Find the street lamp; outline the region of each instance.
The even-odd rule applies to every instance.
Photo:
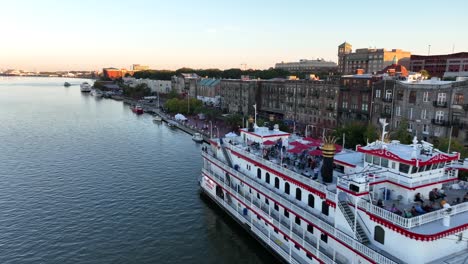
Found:
[[[219,138],[219,129],[216,125],[215,129],[217,130],[217,138]]]

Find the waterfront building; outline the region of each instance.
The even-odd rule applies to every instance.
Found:
[[[468,52],[459,52],[461,53],[456,53],[444,55],[432,55],[428,56],[422,55],[411,55],[410,62],[410,71],[418,72],[422,70],[426,70],[432,76],[441,78],[452,77],[468,76]]]
[[[171,79],[171,83],[172,87],[177,93],[182,94],[188,94],[191,98],[196,98],[197,94],[198,90],[197,92],[198,83],[200,80],[202,78],[195,73],[181,73],[181,74],[173,76]]]
[[[325,72],[336,71],[337,67],[337,63],[330,61],[326,61],[323,59],[316,59],[312,60],[302,59],[297,62],[283,62],[275,64],[275,69],[279,69],[291,72],[292,73],[298,72],[305,73],[316,73]]]
[[[170,92],[172,88],[172,82],[167,80],[162,80],[142,79],[137,79],[133,77],[124,77],[123,80],[125,84],[130,86],[133,87],[137,86],[139,84],[145,84],[150,88],[152,93],[157,93],[166,94]]]
[[[413,135],[423,139],[429,142],[433,142],[440,137],[451,137],[456,138],[468,147],[468,80],[460,81],[442,81],[437,78],[426,80],[415,79],[399,80],[395,78],[386,77],[374,83],[373,108],[372,122],[377,125],[379,118],[385,118],[389,121],[391,130],[396,130],[404,119],[408,124],[407,130]]]
[[[372,92],[373,82],[378,78],[371,74],[364,74],[362,70],[357,70],[356,74],[352,75],[343,75],[340,81],[340,87],[338,99],[338,123],[340,126],[350,122],[359,121],[363,123],[369,122],[372,114],[371,108],[372,106]]]
[[[106,78],[113,79],[111,80],[118,79],[124,77],[128,73],[129,75],[133,75],[133,71],[129,71],[125,69],[109,68],[103,68],[102,73],[103,71],[103,76]]]
[[[142,71],[149,70],[149,66],[146,65],[134,64],[133,63],[132,68],[134,72],[138,71]]]
[[[257,103],[259,100],[260,95],[259,82],[258,80],[240,79],[221,79],[220,85],[221,109],[226,112],[231,113],[238,113],[244,115],[248,115],[254,113],[254,109],[253,105]]]
[[[210,78],[203,78],[199,81],[198,85],[197,90],[197,99],[201,100],[204,104],[214,106],[220,106],[220,91],[221,81],[220,79]]]
[[[395,57],[403,66],[408,67],[411,53],[400,49],[396,49],[388,50],[384,49],[366,48],[357,49],[352,53],[352,45],[346,42],[338,46],[338,68],[342,74],[351,74],[355,73],[357,69],[363,69],[365,73],[375,73],[392,64]]]

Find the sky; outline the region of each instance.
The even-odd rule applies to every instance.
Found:
[[[177,0],[134,0],[130,1],[112,0],[60,0],[26,0],[20,1],[0,0],[0,69],[20,69],[33,71],[80,70],[98,70],[104,67],[130,68],[132,64],[148,65],[154,69],[177,69],[182,67],[201,68],[241,68],[264,69],[273,67],[276,62],[321,58],[337,62],[337,46],[345,41],[353,45],[353,49],[373,47],[390,49],[397,48],[409,51],[413,54],[427,54],[429,44],[431,54],[444,54],[463,51],[468,52],[467,16],[468,4],[467,0],[427,1],[367,1],[259,0],[216,1],[206,0],[191,1]]]

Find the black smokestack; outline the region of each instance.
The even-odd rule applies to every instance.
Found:
[[[334,138],[324,138],[324,144],[322,148],[323,157],[322,176],[323,182],[328,183],[332,183],[333,181],[333,167],[334,157],[336,149],[335,144],[336,139]]]

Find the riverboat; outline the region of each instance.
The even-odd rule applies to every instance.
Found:
[[[162,122],[162,120],[163,120],[161,116],[157,115],[156,114],[153,118],[153,121],[156,122]]]
[[[140,115],[138,114],[143,114],[144,112],[143,108],[139,105],[136,105],[131,107],[132,112],[135,112],[133,113]]]
[[[380,120],[383,129],[381,138],[364,146],[357,146],[354,150],[342,149],[331,136],[320,139],[304,138],[280,131],[277,125],[268,127],[257,127],[250,117],[248,127],[239,130],[240,136],[212,139],[202,147],[203,166],[199,182],[201,192],[210,198],[267,248],[286,263],[377,263],[381,264],[412,263],[462,263],[468,259],[467,241],[468,215],[468,183],[458,179],[458,171],[468,169],[468,162],[459,160],[459,153],[446,153],[433,147],[430,143],[414,138],[412,144],[406,145],[394,140],[389,142],[385,129],[388,124],[384,119]],[[311,177],[305,171],[313,172],[315,177]]]
[[[88,82],[84,82],[80,84],[80,88],[81,92],[86,92],[84,93],[91,92],[92,88],[90,84]]]

